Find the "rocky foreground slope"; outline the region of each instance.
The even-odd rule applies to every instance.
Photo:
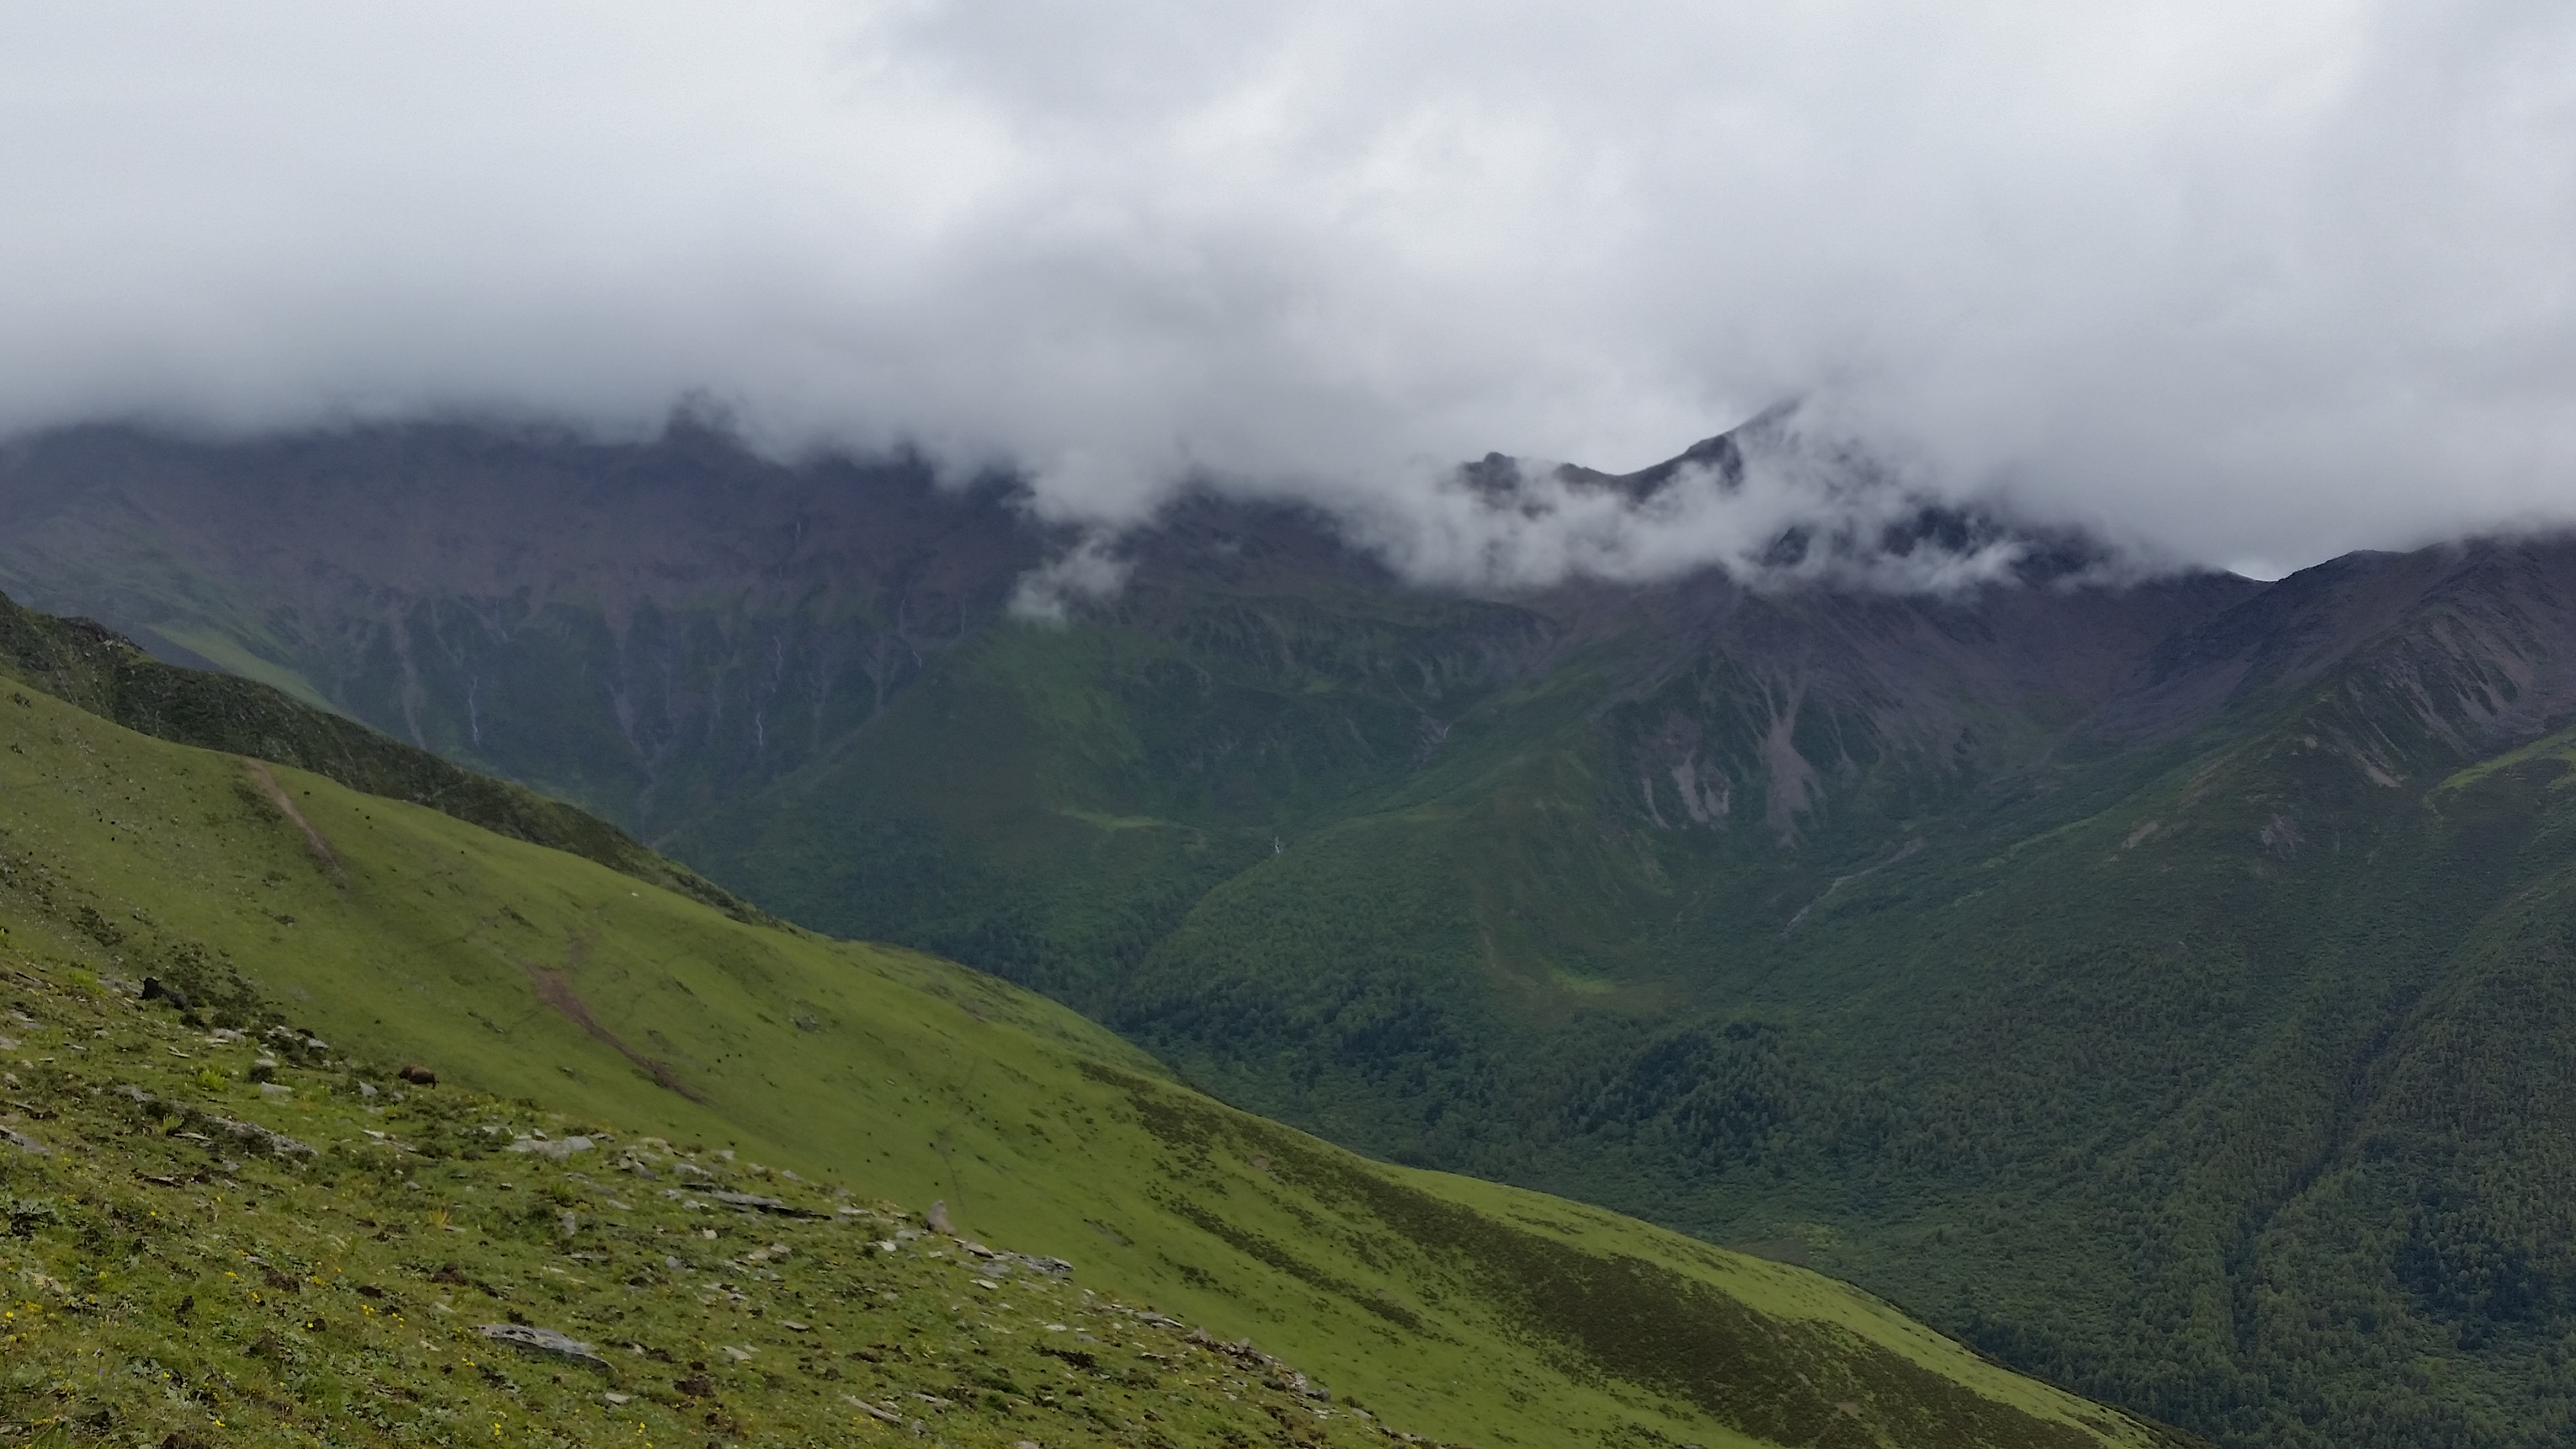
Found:
[[[1084,1287],[1072,1265],[929,1229],[924,1214],[714,1151],[629,1135],[450,1086],[414,1083],[286,1028],[208,1030],[92,975],[9,970],[0,986],[0,1084],[9,1094],[0,1136],[1,1275],[10,1284],[0,1434],[27,1442],[218,1444],[506,1442],[519,1445],[912,1442],[970,1445],[1424,1443],[1252,1346]]]

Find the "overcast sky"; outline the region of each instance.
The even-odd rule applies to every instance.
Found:
[[[771,445],[920,443],[962,465],[1003,458],[1033,469],[1052,510],[1131,515],[1187,474],[1436,516],[1433,467],[1492,451],[1634,469],[1789,396],[1929,489],[1992,496],[2193,559],[2275,572],[2347,549],[2576,516],[2576,5],[2540,3],[1663,3],[1016,3],[754,4],[26,0],[0,9],[0,430],[135,413],[243,428],[481,408],[643,429],[692,391],[720,399]]]

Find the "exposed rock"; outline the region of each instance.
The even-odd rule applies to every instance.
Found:
[[[1008,1276],[1016,1267],[1058,1278],[1069,1276],[1075,1267],[1068,1260],[993,1249],[973,1240],[956,1239],[958,1246],[966,1252],[987,1261],[977,1266],[976,1271],[992,1277]]]
[[[319,1156],[317,1149],[287,1135],[255,1124],[221,1117],[208,1116],[203,1119],[207,1125],[245,1141],[261,1143],[273,1153],[283,1156]],[[166,1101],[136,1085],[126,1084],[115,1088],[117,1094],[127,1097],[144,1109],[185,1114],[188,1110],[184,1105]],[[196,1132],[181,1131],[171,1135],[211,1146],[214,1140]]]
[[[592,1150],[596,1144],[589,1137],[577,1135],[556,1139],[523,1138],[513,1141],[505,1150],[512,1152],[537,1154],[558,1162],[567,1160],[575,1153]]]
[[[263,1039],[275,1041],[291,1049],[312,1053],[328,1052],[328,1044],[302,1029],[280,1025],[271,1027],[262,1034]]]
[[[12,1146],[39,1156],[52,1156],[52,1150],[32,1138],[7,1127],[0,1127],[0,1142],[5,1142]]]
[[[720,1191],[708,1194],[716,1201],[744,1211],[754,1211],[792,1218],[811,1220],[828,1220],[832,1215],[798,1207],[776,1198],[738,1192]]]
[[[480,1325],[475,1331],[488,1340],[509,1345],[524,1352],[558,1358],[604,1373],[611,1371],[611,1365],[588,1345],[555,1330],[528,1325],[505,1323]]]
[[[1217,1339],[1204,1326],[1192,1329],[1186,1341],[1246,1362],[1274,1364],[1278,1361],[1257,1350],[1249,1338],[1228,1342]]]
[[[318,1149],[289,1136],[251,1123],[222,1118],[209,1117],[209,1123],[243,1140],[263,1143],[275,1154],[285,1156],[318,1156]]]

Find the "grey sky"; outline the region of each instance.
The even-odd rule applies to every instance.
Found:
[[[1365,509],[1396,550],[1433,574],[1456,507],[1431,484],[1437,466],[1491,449],[1630,469],[1791,395],[1931,489],[1992,495],[2194,559],[2276,569],[2355,548],[2576,516],[2576,9],[2562,3],[1918,4],[1135,3],[839,4],[79,3],[0,13],[0,428],[142,413],[237,428],[484,408],[644,428],[691,390],[723,398],[772,444],[922,442],[955,461],[1020,460],[1059,512],[1132,516],[1188,472]],[[1534,568],[1659,568],[1744,525],[1590,524],[1645,533],[1588,556],[1580,539],[1525,539]]]

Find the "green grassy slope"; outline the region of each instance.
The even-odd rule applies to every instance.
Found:
[[[1231,1443],[1378,1444],[1399,1431],[1272,1357],[1083,1286],[1048,1263],[924,1227],[921,1213],[720,1154],[621,1133],[453,1087],[411,1083],[291,1035],[196,1029],[79,974],[18,967],[0,978],[12,1001],[0,1061],[13,1107],[0,1148],[0,1264],[12,1284],[0,1342],[0,1436],[11,1442],[203,1445],[500,1442],[531,1445],[929,1442],[972,1446]],[[560,1350],[494,1340],[514,1324],[565,1335]]]
[[[1375,1165],[1164,1082],[1136,1052],[1055,1005],[937,960],[744,923],[594,863],[488,833],[427,809],[347,791],[317,776],[145,739],[29,689],[0,695],[0,897],[11,969],[55,993],[82,979],[173,983],[214,1020],[254,1026],[271,1006],[362,1059],[427,1061],[449,1082],[758,1162],[914,1206],[942,1198],[962,1228],[1014,1249],[1074,1260],[1079,1283],[1245,1337],[1414,1432],[1492,1444],[1616,1441],[2075,1445],[2154,1442],[2148,1428],[1998,1369],[1861,1294],[1801,1271],[1718,1252],[1611,1214],[1511,1189]],[[70,1241],[113,1276],[144,1268],[120,1233],[101,1238],[74,1223]],[[114,1217],[120,1198],[78,1186],[80,1223]]]
[[[1210,895],[1156,956],[1146,1031],[1167,1024],[1178,1062],[1238,1101],[1482,1173],[1563,1187],[1723,1242],[1758,1243],[1871,1285],[2017,1363],[2232,1442],[2326,1446],[2562,1443],[2576,1414],[2565,1362],[2576,1345],[2576,1278],[2560,1185],[2576,1165],[2563,1134],[2569,941],[2576,940],[2576,800],[2563,738],[2481,762],[2478,725],[2502,698],[2455,682],[2456,623],[2438,619],[2196,738],[1922,833],[1923,846],[1795,901],[1713,897],[1708,917],[1680,919],[1670,949],[1695,963],[1694,1002],[1536,1032],[1497,1003],[1470,878],[1495,879],[1489,814],[1417,812],[1354,824],[1338,855],[1275,863]],[[1316,909],[1327,898],[1362,903],[1348,918]]]
[[[745,920],[758,914],[731,894],[644,848],[615,826],[521,786],[468,771],[430,752],[400,743],[352,719],[312,705],[303,692],[248,678],[169,665],[103,628],[33,612],[0,595],[0,668],[80,707],[142,733],[313,770],[353,789],[429,806],[486,829],[574,853],[649,882],[681,891]]]

